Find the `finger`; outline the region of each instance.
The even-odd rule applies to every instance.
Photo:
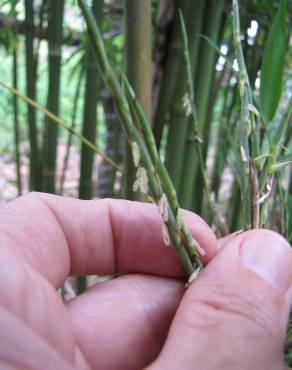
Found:
[[[230,242],[242,233],[243,233],[243,230],[239,230],[232,233],[217,240],[217,248],[218,250],[225,246],[226,244]]]
[[[154,359],[161,349],[174,314],[184,290],[183,283],[172,279],[143,275],[127,275],[105,282],[99,283],[94,287],[72,300],[68,304],[68,310],[77,342],[92,369],[142,369]]]
[[[156,362],[152,365],[151,369],[191,369],[195,367],[199,369],[226,370],[260,369],[271,370],[283,368],[283,344],[292,295],[291,287],[292,275],[292,252],[290,246],[282,237],[270,231],[258,230],[244,233],[223,247],[187,291],[179,307],[171,328],[165,345]]]
[[[82,274],[111,274],[116,271],[123,272],[137,272],[157,274],[168,276],[183,276],[178,258],[170,247],[165,247],[162,239],[161,224],[161,218],[155,205],[134,202],[113,200],[83,201],[45,194],[31,193],[12,202],[0,210],[0,233],[5,247],[25,257],[29,263],[55,286],[59,286],[69,274],[77,275]],[[205,262],[216,252],[216,240],[213,233],[203,220],[196,215],[188,213],[186,217],[194,237],[206,252]]]
[[[75,364],[71,363],[64,357],[45,340],[34,332],[31,328],[18,318],[0,306],[0,344],[0,368],[10,370],[21,369],[40,370],[38,369],[47,370],[57,369],[62,370],[72,370],[76,369]],[[84,370],[89,368],[83,366],[79,368]]]

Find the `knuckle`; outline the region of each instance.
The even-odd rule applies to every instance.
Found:
[[[281,337],[283,333],[283,326],[279,325],[279,317],[282,313],[278,310],[281,305],[277,296],[272,298],[268,293],[254,286],[242,284],[238,287],[236,283],[226,282],[226,281],[221,284],[217,282],[216,286],[210,287],[206,287],[202,286],[194,292],[192,292],[192,297],[189,297],[183,315],[184,324],[193,327],[197,329],[215,331],[225,331],[227,327],[231,328],[238,327],[250,332],[257,337],[265,338],[268,337]]]

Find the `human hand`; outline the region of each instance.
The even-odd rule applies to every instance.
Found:
[[[14,201],[0,209],[0,230],[1,240],[0,269],[0,369],[71,369],[140,369],[156,359],[148,369],[282,369],[282,347],[291,301],[292,257],[290,247],[280,236],[268,231],[251,231],[218,243],[209,227],[197,216],[187,213],[186,218],[194,237],[206,251],[203,262],[208,265],[183,296],[185,284],[176,278],[184,276],[173,250],[163,245],[160,218],[155,206],[124,201],[82,201],[41,194],[30,194]],[[90,274],[110,274],[116,271],[128,274],[106,282],[100,283],[65,304],[57,297],[56,290],[69,275]],[[217,244],[224,246],[217,253]]]

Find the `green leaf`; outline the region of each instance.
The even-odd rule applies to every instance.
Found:
[[[292,164],[292,152],[289,152],[277,160],[272,166],[272,171],[275,172],[276,172],[282,169],[282,168]]]
[[[268,36],[267,45],[264,52],[262,65],[261,68],[260,102],[261,111],[266,121],[271,121],[275,114],[280,100],[282,89],[283,71],[286,46],[286,8],[287,0],[282,0],[273,21]]]

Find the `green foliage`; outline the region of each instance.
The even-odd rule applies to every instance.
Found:
[[[280,99],[282,91],[282,86],[284,62],[286,50],[286,14],[287,0],[281,0],[279,8],[277,11],[268,35],[267,45],[265,49],[261,69],[260,101],[261,111],[266,121],[271,121],[275,115]]]

